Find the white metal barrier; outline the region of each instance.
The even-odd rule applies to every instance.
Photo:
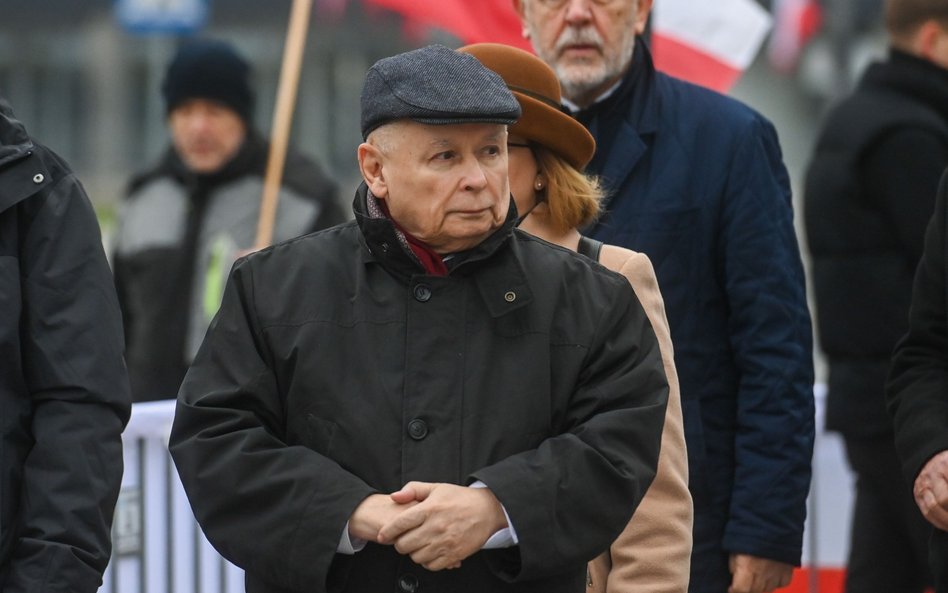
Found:
[[[167,450],[175,402],[168,400],[134,404],[131,419],[123,435],[125,469],[113,526],[113,554],[99,593],[239,593],[244,591],[244,572],[222,558],[207,541],[196,522]]]
[[[167,450],[167,445],[174,412],[174,400],[134,404],[130,422],[123,435],[125,470],[113,528],[113,555],[99,593],[239,593],[244,591],[243,572],[219,556],[207,541],[196,522]],[[804,566],[816,569],[842,568],[845,564],[852,502],[852,479],[839,437],[818,430],[813,461],[813,476],[804,541]],[[819,384],[815,390],[817,427],[823,427],[825,388]]]

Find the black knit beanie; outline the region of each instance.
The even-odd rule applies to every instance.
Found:
[[[228,42],[202,39],[190,41],[181,46],[168,67],[162,87],[167,113],[186,100],[198,98],[214,100],[231,108],[246,122],[251,122],[254,100],[254,95],[249,83],[250,69],[248,64]]]

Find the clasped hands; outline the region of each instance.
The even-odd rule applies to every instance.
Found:
[[[936,528],[948,531],[948,451],[941,451],[926,462],[915,481],[913,489],[914,498],[918,507],[926,519]]]
[[[442,483],[410,482],[400,490],[389,495],[381,494],[369,495],[354,511],[349,522],[349,534],[361,539],[394,546],[399,553],[410,556],[413,561],[429,570],[434,571],[459,567],[464,559],[481,549],[490,536],[508,526],[502,505],[488,488],[474,488]]]

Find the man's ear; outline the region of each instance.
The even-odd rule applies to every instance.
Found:
[[[524,5],[523,0],[512,0],[513,7],[523,23],[525,20],[524,9]]]
[[[938,21],[931,19],[923,23],[918,30],[914,38],[914,52],[917,56],[942,67],[948,67],[939,60],[944,53],[939,47],[946,35],[946,31]]]
[[[637,13],[634,26],[636,35],[641,35],[644,33],[653,4],[653,0],[638,0],[637,7]]]
[[[378,198],[383,199],[387,196],[388,190],[386,181],[383,172],[384,156],[378,148],[369,143],[365,142],[359,145],[357,152],[360,171],[369,189],[374,196]]]

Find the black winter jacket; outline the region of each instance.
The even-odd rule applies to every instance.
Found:
[[[948,321],[948,173],[942,179],[938,192],[934,213],[925,236],[924,252],[915,276],[908,332],[896,347],[886,391],[890,413],[894,421],[895,441],[908,483],[913,484],[924,465],[935,455],[948,449]],[[948,533],[935,528],[930,544],[930,562],[935,582],[935,593],[948,593]]]
[[[128,380],[122,357],[123,343],[120,314],[95,215],[81,186],[66,164],[49,150],[31,141],[21,124],[14,119],[8,105],[0,98],[0,469],[0,591],[7,593],[92,593],[97,590],[110,556],[110,527],[123,469],[121,434],[131,409]]]
[[[627,280],[581,256],[511,229],[517,215],[513,207],[507,224],[478,247],[449,259],[449,276],[429,277],[399,241],[389,219],[365,217],[365,185],[356,197],[356,222],[280,244],[239,261],[231,275],[221,308],[182,386],[169,447],[199,522],[219,552],[246,570],[249,593],[418,591],[575,593],[584,589],[585,565],[617,537],[654,476],[668,388],[655,335]],[[519,547],[475,553],[456,570],[430,572],[388,547],[370,543],[354,556],[335,553],[354,508],[372,492],[393,492],[411,480],[463,484],[483,480],[504,506],[519,537]]]
[[[868,438],[891,434],[891,424],[884,407],[884,386],[893,345],[906,332],[912,277],[921,254],[925,227],[932,212],[938,180],[948,161],[948,71],[921,59],[893,50],[888,60],[870,65],[854,93],[829,113],[808,169],[805,190],[805,220],[812,261],[812,276],[817,308],[817,324],[821,345],[829,363],[827,428],[851,437]]]

